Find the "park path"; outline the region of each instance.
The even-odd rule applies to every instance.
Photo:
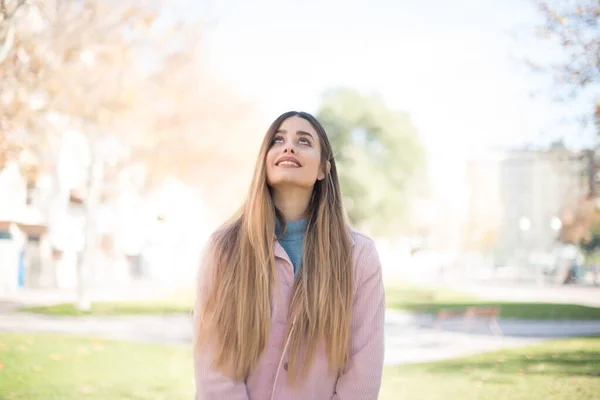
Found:
[[[499,320],[504,336],[494,336],[483,323],[466,333],[460,321],[447,321],[440,330],[432,328],[432,317],[428,316],[388,310],[386,314],[386,365],[424,362],[457,357],[506,348],[525,346],[553,338],[600,335],[600,321],[531,321]],[[192,340],[191,329],[191,319],[189,315],[161,315],[97,317],[93,316],[77,317],[61,317],[6,311],[0,313],[0,332],[26,333],[46,332],[96,336],[113,339],[183,346],[189,346]]]

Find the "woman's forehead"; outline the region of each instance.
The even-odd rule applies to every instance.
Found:
[[[313,134],[317,133],[315,129],[311,123],[307,120],[299,116],[292,116],[282,121],[281,125],[279,127],[278,131],[283,131],[295,133],[295,131],[300,131],[307,132]]]

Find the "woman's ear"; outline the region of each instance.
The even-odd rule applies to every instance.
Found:
[[[324,168],[321,168],[321,170],[317,178],[320,181],[324,179],[326,175],[327,175],[330,173],[331,169],[331,163],[328,161],[326,161]]]

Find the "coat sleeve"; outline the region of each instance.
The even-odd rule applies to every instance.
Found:
[[[364,246],[357,258],[357,273],[359,277],[353,307],[351,342],[351,352],[349,362],[343,373],[339,376],[336,386],[336,392],[331,400],[377,400],[379,394],[382,378],[384,358],[385,293],[383,283],[381,265],[374,242],[370,240]]]
[[[199,334],[199,327],[201,323],[201,316],[198,311],[201,307],[203,301],[203,297],[210,282],[212,271],[214,256],[214,242],[211,238],[204,251],[198,274],[195,301],[193,320],[193,331],[194,345],[193,349],[194,367],[195,389],[195,400],[249,400],[249,397],[246,385],[244,381],[235,381],[226,376],[222,373],[212,368],[213,359],[212,349],[208,346],[198,346],[196,340]]]

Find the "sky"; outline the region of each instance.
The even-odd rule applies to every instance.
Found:
[[[443,0],[411,1],[405,0],[341,1],[327,0],[323,1],[257,0],[250,2],[223,0],[218,7],[219,22],[211,34],[211,65],[220,77],[259,104],[269,119],[288,109],[316,110],[322,93],[328,88],[342,85],[381,95],[389,106],[410,112],[428,145],[468,147],[508,146],[529,141],[537,142],[557,133],[548,128],[556,124],[548,116],[556,113],[551,106],[531,98],[535,80],[523,65],[508,56],[517,47],[508,32],[533,21],[536,16],[529,0]]]
[[[345,0],[252,0],[212,0],[203,4],[204,10],[213,10],[217,23],[210,32],[210,65],[216,75],[259,106],[266,125],[281,113],[293,108],[316,113],[322,93],[330,87],[345,86],[381,96],[389,107],[407,111],[418,129],[427,148],[434,180],[451,192],[454,184],[446,176],[460,174],[461,162],[468,153],[491,147],[514,147],[529,143],[548,143],[564,132],[573,139],[567,143],[578,147],[585,143],[576,133],[578,126],[557,124],[557,119],[566,109],[539,98],[532,98],[531,93],[548,82],[541,81],[510,55],[521,57],[529,52],[546,51],[541,43],[529,41],[525,46],[526,32],[519,41],[509,35],[534,24],[537,16],[530,0],[375,0],[367,1]]]

